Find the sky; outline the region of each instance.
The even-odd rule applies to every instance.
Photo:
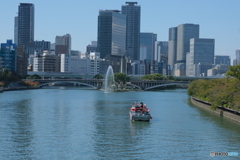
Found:
[[[215,55],[229,55],[231,59],[235,59],[235,53],[236,49],[240,49],[240,14],[239,10],[240,4],[239,0],[186,0],[135,0],[141,7],[141,32],[149,32],[157,34],[157,41],[168,41],[168,32],[169,28],[178,26],[178,25],[187,23],[200,24],[200,38],[211,38],[215,39]],[[121,6],[125,4],[126,1],[118,0],[27,0],[1,0],[0,19],[1,19],[0,32],[0,43],[5,43],[7,39],[14,39],[14,17],[17,16],[18,6],[21,3],[33,3],[35,6],[35,40],[44,40],[54,43],[56,36],[61,36],[66,34],[70,34],[72,38],[72,50],[78,50],[82,52],[86,52],[86,46],[97,39],[97,30],[99,10],[114,9],[121,10]]]

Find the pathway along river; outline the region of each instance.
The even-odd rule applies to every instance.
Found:
[[[133,92],[123,92],[105,93],[101,91],[89,89],[65,87],[57,87],[55,88],[46,88],[34,90],[11,91],[0,94],[0,116],[1,120],[0,125],[0,159],[105,159],[192,159],[211,159],[210,154],[211,151],[220,152],[238,152],[240,155],[240,125],[230,120],[222,118],[216,115],[200,109],[192,105],[185,89],[174,90]],[[151,111],[152,118],[151,122],[131,122],[129,119],[129,108],[134,101],[143,102],[147,104]],[[240,156],[236,157],[217,157],[217,159],[238,159]]]

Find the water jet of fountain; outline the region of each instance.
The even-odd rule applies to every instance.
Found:
[[[107,72],[105,76],[104,89],[105,93],[107,93],[114,90],[116,86],[115,85],[114,74],[112,66],[109,66]]]

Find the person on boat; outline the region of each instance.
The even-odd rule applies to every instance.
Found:
[[[140,105],[139,109],[142,110],[143,108],[143,102],[141,102]]]

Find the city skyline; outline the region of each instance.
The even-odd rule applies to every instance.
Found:
[[[189,23],[200,24],[200,37],[215,38],[215,55],[227,55],[231,56],[231,59],[235,59],[235,51],[240,48],[240,34],[239,30],[240,26],[240,22],[238,22],[238,15],[237,10],[240,2],[221,2],[214,0],[210,2],[205,0],[197,0],[193,2],[188,0],[184,0],[180,2],[174,1],[172,0],[167,2],[163,1],[158,1],[153,3],[141,0],[132,2],[137,2],[141,7],[141,32],[148,32],[157,34],[158,41],[167,41],[169,28],[182,24]],[[86,46],[97,39],[97,19],[99,10],[115,9],[120,10],[126,1],[113,2],[108,0],[100,1],[92,0],[81,2],[74,0],[70,0],[67,2],[61,2],[54,0],[47,3],[33,0],[25,1],[14,0],[2,2],[2,8],[0,12],[0,16],[3,22],[0,34],[0,42],[3,43],[8,39],[14,40],[14,19],[17,15],[19,3],[33,3],[35,7],[35,40],[41,41],[42,40],[53,42],[54,43],[56,35],[61,35],[70,34],[72,38],[72,49],[84,52],[86,51]]]

